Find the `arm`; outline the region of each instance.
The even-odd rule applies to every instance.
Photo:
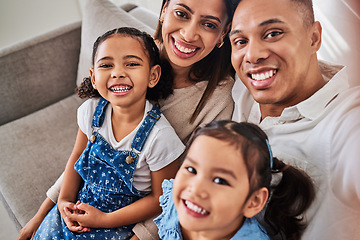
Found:
[[[47,214],[55,205],[55,204],[50,198],[46,198],[33,218],[23,227],[19,233],[17,240],[20,240],[31,239],[37,230],[43,220]]]
[[[91,206],[84,203],[77,205],[77,208],[85,212],[85,214],[71,214],[70,219],[77,222],[82,226],[85,226],[91,228],[112,228],[136,223],[154,216],[161,212],[161,208],[159,204],[159,198],[162,194],[162,190],[161,185],[164,179],[174,178],[178,169],[178,160],[176,160],[165,167],[157,171],[151,172],[152,180],[152,193],[130,205],[110,213],[104,213]]]
[[[73,150],[70,156],[65,169],[63,181],[58,201],[58,207],[59,211],[63,218],[66,224],[71,231],[80,231],[83,229],[75,222],[70,221],[67,216],[68,211],[76,211],[76,207],[75,203],[77,199],[77,195],[82,179],[79,174],[75,171],[74,166],[75,163],[79,158],[82,153],[86,147],[88,139],[86,135],[79,129],[78,132]]]

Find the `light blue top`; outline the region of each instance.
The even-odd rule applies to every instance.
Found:
[[[184,238],[182,238],[180,226],[176,209],[173,202],[172,190],[173,186],[173,179],[169,180],[165,180],[162,184],[163,194],[160,198],[160,204],[162,208],[162,214],[157,217],[154,221],[159,229],[158,233],[162,240],[180,240]],[[255,218],[247,218],[244,222],[243,226],[239,230],[230,240],[235,240],[239,239],[244,240],[267,240],[271,239],[266,233],[266,232],[261,226]]]

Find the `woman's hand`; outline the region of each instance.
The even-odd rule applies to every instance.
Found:
[[[85,226],[88,228],[106,228],[107,224],[106,223],[106,219],[107,213],[105,213],[94,207],[85,203],[81,203],[79,201],[76,205],[76,210],[78,211],[74,211],[71,213],[67,214],[67,216],[71,222],[75,222],[79,224],[81,226]]]

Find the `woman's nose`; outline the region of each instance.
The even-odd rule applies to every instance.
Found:
[[[193,42],[197,40],[198,36],[198,34],[197,23],[193,20],[194,21],[190,21],[185,24],[180,31],[180,33],[184,40],[188,42]]]

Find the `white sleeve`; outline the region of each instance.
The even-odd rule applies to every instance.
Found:
[[[169,125],[170,126],[162,128],[157,132],[155,137],[148,140],[151,140],[149,149],[146,157],[146,161],[151,171],[157,171],[163,168],[181,156],[185,148],[184,144],[181,141],[175,132],[173,128]]]
[[[98,101],[98,99],[88,99],[78,108],[77,113],[77,119],[78,125],[80,129],[83,133],[87,135],[87,136],[89,139],[92,133],[92,127],[91,129],[93,115],[95,111]]]
[[[335,195],[349,206],[350,206],[360,212],[360,173],[359,175],[360,167],[360,123],[359,119],[360,115],[360,104],[357,108],[353,108],[348,113],[344,114],[341,122],[337,126],[335,133],[331,139],[331,153],[332,151],[330,162],[332,162],[333,176],[331,185]]]

